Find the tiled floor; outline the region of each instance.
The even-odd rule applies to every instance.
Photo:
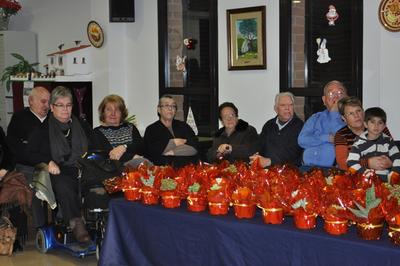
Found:
[[[29,240],[23,252],[15,252],[11,257],[5,256],[0,256],[0,265],[3,266],[68,266],[73,265],[88,266],[97,265],[96,255],[91,255],[87,257],[83,258],[78,258],[74,257],[70,254],[64,251],[56,250],[51,250],[44,254],[40,253],[36,248],[34,244],[33,240]]]

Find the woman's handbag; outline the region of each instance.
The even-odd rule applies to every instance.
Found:
[[[13,245],[15,241],[17,230],[13,225],[9,219],[4,216],[0,218],[0,255],[6,255],[11,256],[12,254],[13,249]]]

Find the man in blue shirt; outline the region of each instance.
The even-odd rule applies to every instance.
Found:
[[[299,145],[304,148],[303,159],[303,164],[307,166],[331,167],[334,163],[335,159],[334,138],[335,132],[345,125],[338,110],[338,101],[345,96],[347,96],[347,91],[345,87],[341,82],[335,80],[327,83],[324,88],[324,96],[322,96],[322,100],[327,110],[313,114],[305,123],[299,135],[298,140]]]

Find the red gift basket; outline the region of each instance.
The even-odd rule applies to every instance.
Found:
[[[259,206],[262,210],[263,215],[263,219],[264,223],[269,224],[282,224],[284,215],[283,208],[264,208],[260,206]]]
[[[205,210],[207,206],[207,201],[205,195],[203,195],[197,192],[189,193],[189,194],[187,198],[187,207],[189,211],[196,212],[200,212]]]
[[[181,198],[175,191],[165,191],[161,193],[161,199],[162,205],[166,208],[177,208],[180,206]]]
[[[297,228],[301,229],[306,230],[312,229],[316,227],[316,219],[317,215],[315,214],[310,214],[306,213],[303,209],[296,209],[294,212],[294,223],[296,227]]]

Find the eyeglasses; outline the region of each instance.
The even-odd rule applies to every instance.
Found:
[[[327,94],[328,96],[328,97],[332,98],[336,97],[340,97],[344,95],[344,92],[342,91],[332,91]]]
[[[229,114],[221,116],[222,120],[227,120],[231,119],[236,118],[236,114],[232,113],[233,114]]]
[[[363,112],[363,110],[362,109],[358,109],[353,112],[349,112],[344,115],[347,117],[351,117],[349,116],[353,117],[360,116]]]
[[[65,104],[67,105],[61,104],[53,104],[54,107],[61,109],[71,109],[73,106],[73,104],[69,103],[71,104]]]
[[[177,110],[177,105],[159,105],[160,108],[164,108],[170,110]]]

